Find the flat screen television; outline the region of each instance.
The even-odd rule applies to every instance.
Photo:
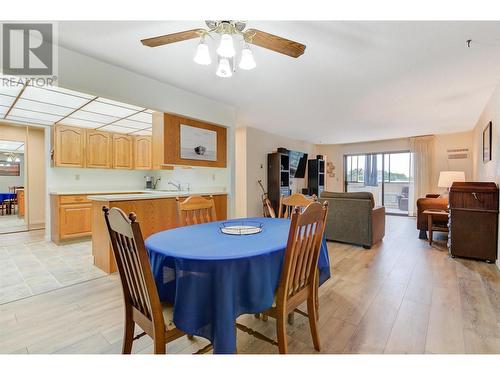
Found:
[[[305,173],[308,156],[308,154],[302,152],[289,150],[289,155],[290,177],[295,178],[305,178]]]

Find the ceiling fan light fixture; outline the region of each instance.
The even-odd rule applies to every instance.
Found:
[[[208,20],[204,22],[208,28],[197,28],[140,40],[143,45],[149,47],[156,47],[193,39],[199,40],[196,52],[193,57],[194,62],[201,65],[210,65],[213,58],[217,64],[216,75],[222,77],[231,77],[236,70],[237,64],[241,70],[252,70],[257,66],[250,45],[254,45],[294,58],[300,57],[306,49],[305,45],[294,41],[256,29],[248,28],[245,21],[231,20]],[[206,35],[219,41],[215,54],[211,56],[209,47],[205,42]],[[238,64],[235,60],[241,45],[243,49]],[[238,52],[234,47],[237,42]]]
[[[20,163],[20,159],[19,156],[17,156],[14,161],[17,163]]]
[[[13,162],[13,160],[12,156],[9,155],[7,159],[7,162]]]
[[[226,33],[221,35],[221,40],[219,46],[216,51],[219,56],[225,58],[231,58],[235,56],[236,52],[235,50],[232,36]]]
[[[255,68],[256,67],[256,63],[254,58],[253,53],[250,48],[247,45],[242,51],[240,63],[239,64],[239,68],[245,70],[251,70]]]
[[[209,50],[208,46],[203,39],[202,39],[198,45],[196,52],[196,53],[193,60],[198,64],[203,65],[210,65],[211,63],[211,59]]]
[[[232,76],[232,70],[229,61],[229,59],[225,58],[221,58],[219,61],[218,67],[216,73],[217,76],[224,78],[228,78]]]

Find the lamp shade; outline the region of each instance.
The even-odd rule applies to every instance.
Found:
[[[240,63],[239,65],[240,69],[246,70],[250,70],[255,68],[256,67],[256,63],[251,50],[247,47],[246,47],[242,50]]]
[[[465,173],[462,171],[441,171],[439,177],[438,183],[438,187],[443,188],[449,188],[452,186],[453,182],[464,182],[465,180]]]
[[[208,45],[202,40],[198,45],[196,53],[194,58],[194,62],[201,65],[210,65],[211,63],[211,59],[209,51]]]
[[[221,58],[219,62],[219,64],[216,73],[217,76],[225,78],[228,78],[232,76],[232,73],[231,66],[228,59],[226,58]]]
[[[228,34],[222,34],[220,44],[217,50],[216,51],[219,56],[225,58],[230,58],[235,56],[236,52],[234,48],[232,35]]]

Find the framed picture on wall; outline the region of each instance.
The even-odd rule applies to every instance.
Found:
[[[491,120],[483,131],[483,163],[486,163],[492,160],[492,123]]]
[[[213,161],[217,161],[217,135],[216,131],[209,130],[182,124],[180,126],[180,158],[185,159],[204,160]]]
[[[0,176],[20,176],[20,164],[16,163],[10,164],[11,163],[0,162]]]

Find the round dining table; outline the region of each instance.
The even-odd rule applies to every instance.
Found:
[[[221,222],[217,222],[181,227],[156,233],[147,238],[145,242],[158,291],[160,300],[174,304],[174,314],[173,318],[175,325],[186,333],[207,338],[213,345],[214,353],[235,353],[236,347],[235,320],[240,315],[258,313],[264,311],[272,306],[280,278],[290,224],[289,219],[253,218],[244,220],[262,223],[262,229],[260,233],[249,235],[229,235],[221,232]],[[325,240],[323,238],[318,264],[320,285],[330,277],[330,264]],[[238,219],[229,221],[242,222]]]

